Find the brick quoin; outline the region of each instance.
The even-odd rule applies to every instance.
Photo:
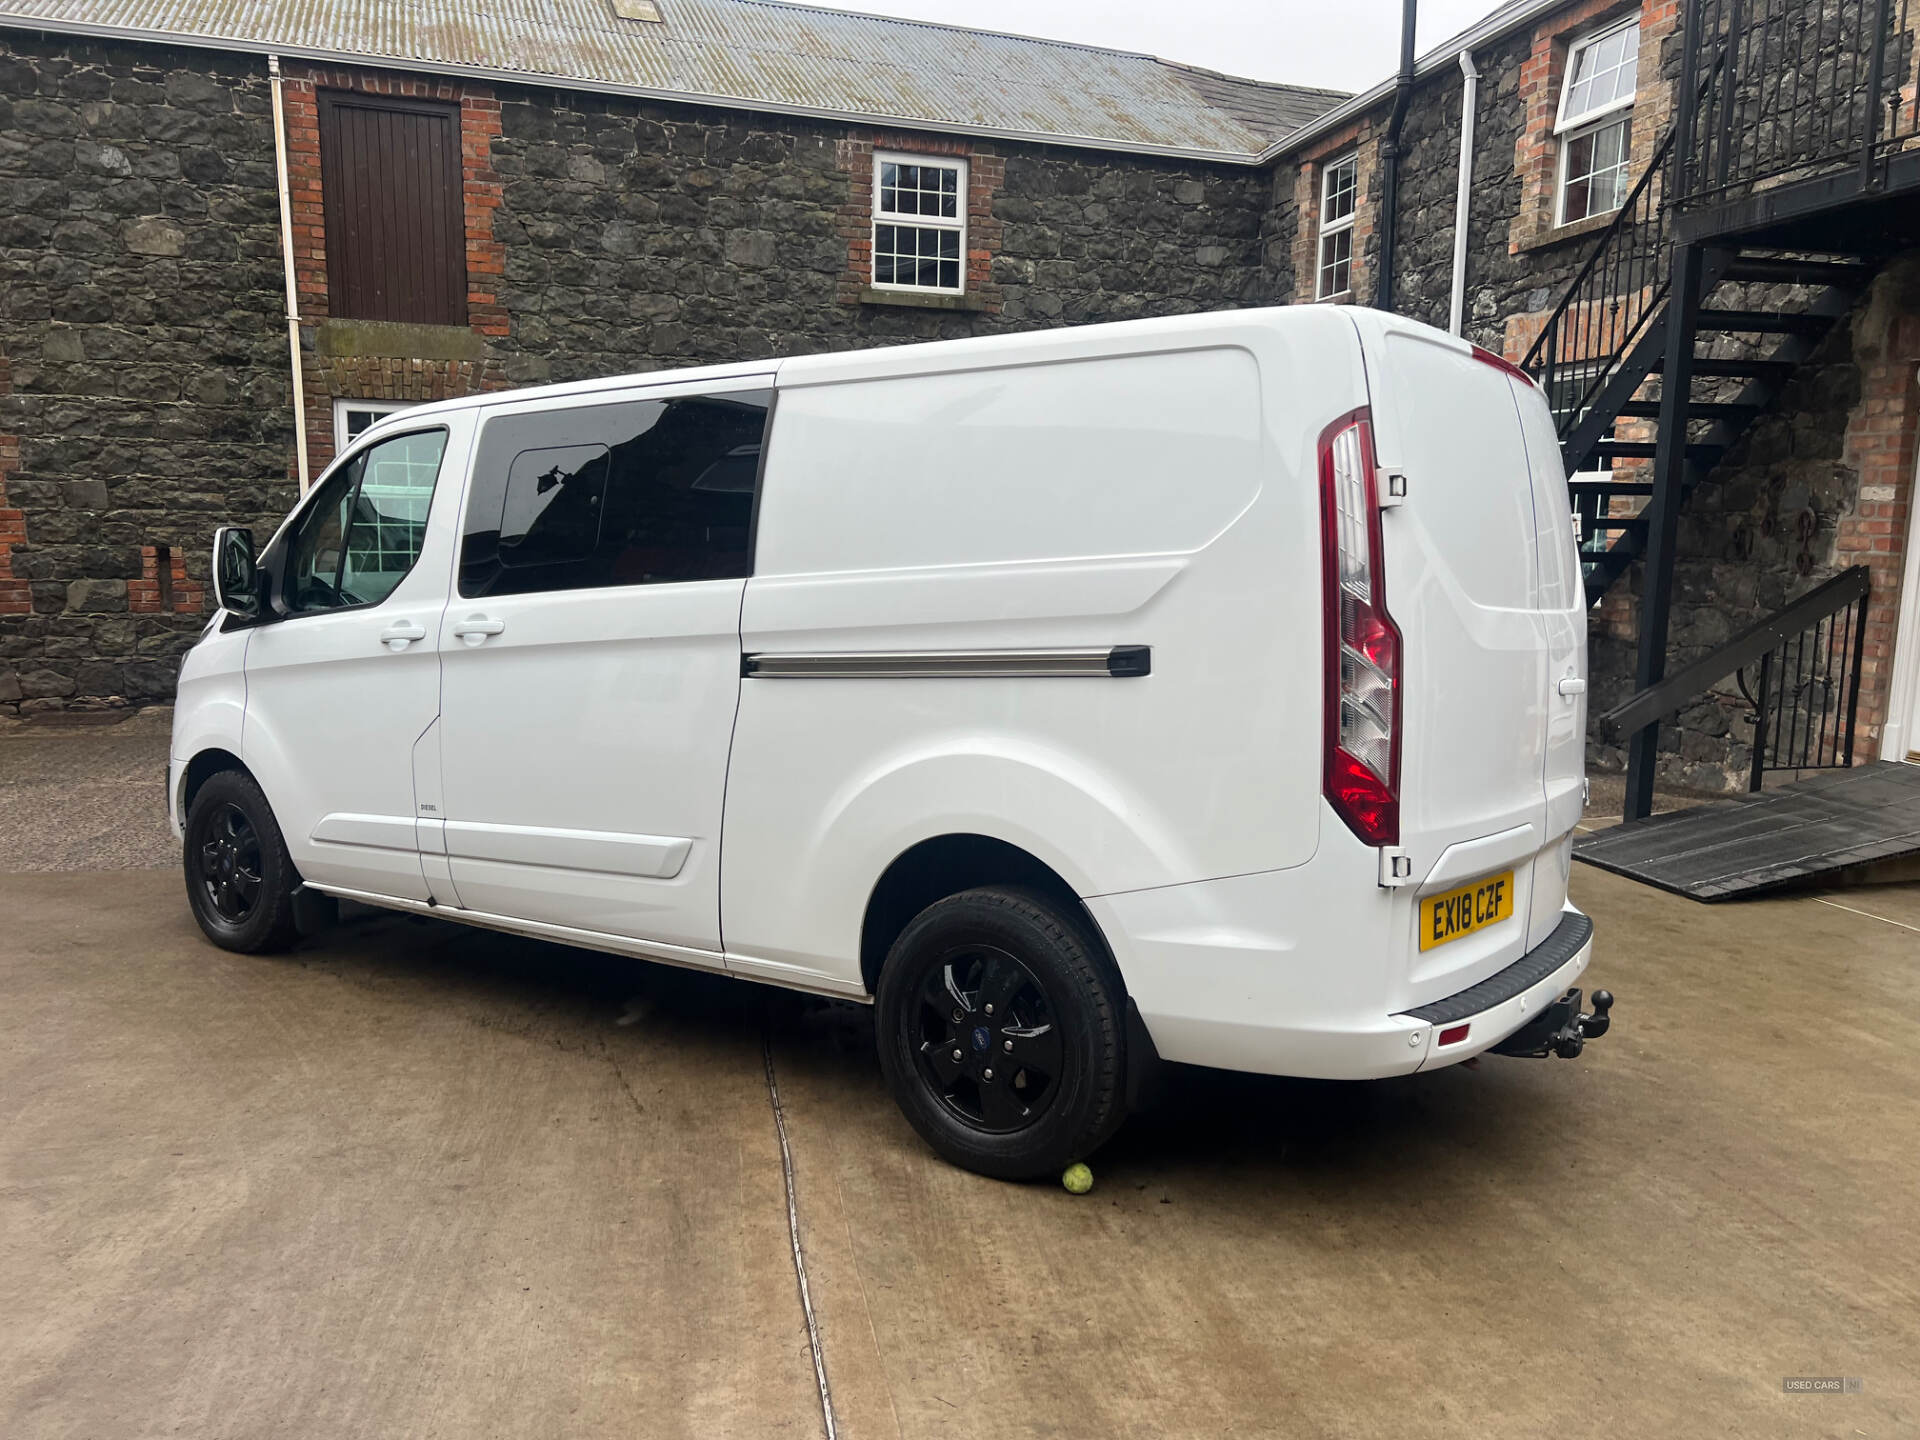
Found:
[[[1341,303],[1364,303],[1372,294],[1374,259],[1369,243],[1378,225],[1379,136],[1370,118],[1362,118],[1321,140],[1302,155],[1294,183],[1296,208],[1299,218],[1293,248],[1295,287],[1293,303],[1316,303],[1319,262],[1319,215],[1325,166],[1352,151],[1356,156],[1356,192],[1349,290]]]
[[[20,462],[20,443],[17,435],[0,433],[0,615],[28,615],[32,609],[30,582],[14,576],[11,555],[12,547],[26,543],[25,515],[19,508],[10,508],[7,497],[7,479],[18,471]],[[0,397],[12,392],[11,364],[9,358],[0,354]]]
[[[493,166],[493,144],[501,135],[500,103],[491,85],[354,68],[289,67],[284,87],[293,246],[299,313],[303,326],[311,327],[330,317],[326,264],[326,227],[319,136],[319,91],[329,89],[376,95],[459,103],[468,328],[492,340],[510,335],[510,318],[498,292],[506,266],[505,245],[494,236],[494,215],[503,202],[503,181]],[[307,442],[312,473],[316,475],[334,456],[333,400],[337,399],[421,402],[504,388],[507,382],[500,363],[373,357],[327,362],[309,351],[303,355]]]
[[[184,553],[178,548],[171,548],[166,575],[166,584],[162,583],[157,546],[141,546],[142,578],[127,581],[128,607],[130,612],[145,614],[173,613],[190,615],[201,613],[205,600],[205,586],[187,576]]]
[[[1519,84],[1525,119],[1515,145],[1514,172],[1522,184],[1521,204],[1509,232],[1509,254],[1555,239],[1559,145],[1554,133],[1563,76],[1572,42],[1601,25],[1630,18],[1636,8],[1616,0],[1585,0],[1551,15],[1534,32],[1531,52],[1520,68]],[[1640,9],[1639,57],[1631,142],[1633,180],[1639,180],[1671,117],[1670,88],[1662,78],[1660,56],[1665,41],[1678,21],[1677,0],[1651,0]],[[1574,235],[1605,226],[1611,215],[1565,228],[1560,234]]]
[[[1890,709],[1893,658],[1913,500],[1916,453],[1916,423],[1920,418],[1920,386],[1915,383],[1920,365],[1920,315],[1896,319],[1879,353],[1860,356],[1861,400],[1850,415],[1843,456],[1859,473],[1858,499],[1851,513],[1841,515],[1836,527],[1834,562],[1839,569],[1861,564],[1869,568],[1871,586],[1864,635],[1855,752],[1856,764],[1879,760],[1879,740]]]
[[[992,262],[1003,246],[1003,226],[992,210],[994,199],[1005,183],[1005,159],[988,147],[950,137],[852,130],[836,145],[836,161],[848,175],[848,199],[841,211],[839,232],[848,243],[848,263],[837,289],[841,304],[856,305],[872,282],[873,160],[875,151],[923,154],[933,158],[965,159],[968,163],[967,240],[965,295],[979,299],[985,314],[1000,314],[1004,296],[992,276]]]

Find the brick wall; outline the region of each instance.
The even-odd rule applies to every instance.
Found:
[[[7,480],[19,467],[20,448],[18,435],[0,433],[0,615],[24,616],[32,612],[30,582],[13,574],[12,549],[27,542],[24,512],[8,505]],[[0,355],[0,398],[10,394],[12,388],[11,365],[5,355]],[[0,701],[16,701],[20,698],[18,681],[9,676],[0,680]]]
[[[332,317],[326,269],[326,230],[319,123],[320,93],[329,89],[369,95],[459,103],[467,299],[467,330],[492,340],[510,334],[510,320],[498,289],[505,272],[505,248],[494,234],[494,216],[501,202],[501,180],[493,165],[493,145],[500,133],[500,104],[491,85],[353,67],[295,65],[286,67],[283,91],[287,128],[288,168],[299,312],[303,327],[303,388],[310,471],[316,477],[335,454],[333,403],[336,399],[377,399],[419,403],[505,386],[505,368],[496,361],[418,354],[421,327],[359,326],[350,336],[354,355],[326,354],[316,330]]]
[[[874,151],[967,159],[967,244],[964,291],[972,306],[988,314],[1000,314],[1004,296],[992,273],[993,259],[1004,248],[1004,228],[994,212],[994,202],[1005,180],[1005,159],[990,147],[958,138],[855,130],[836,145],[836,159],[848,177],[848,192],[840,233],[847,242],[848,262],[839,286],[839,303],[856,306],[871,286]]]
[[[1379,207],[1380,127],[1371,117],[1364,117],[1329,134],[1291,160],[1292,206],[1295,223],[1291,262],[1292,291],[1279,297],[1294,303],[1315,303],[1319,276],[1319,228],[1325,166],[1351,152],[1356,156],[1356,187],[1350,284],[1344,298],[1355,303],[1369,303],[1377,284],[1378,248],[1376,234]],[[1277,173],[1276,186],[1283,182]]]

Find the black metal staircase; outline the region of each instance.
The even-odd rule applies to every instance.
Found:
[[[1636,687],[1643,691],[1663,678],[1678,516],[1690,496],[1861,297],[1890,250],[1920,241],[1920,106],[1906,0],[1688,0],[1676,120],[1522,361],[1553,403],[1582,543],[1588,598],[1594,604],[1637,563],[1644,565]],[[1630,741],[1626,816],[1650,812],[1657,723],[1647,723]]]

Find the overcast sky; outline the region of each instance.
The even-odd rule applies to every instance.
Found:
[[[1398,0],[1137,0],[815,0],[831,7],[935,21],[1142,52],[1253,78],[1351,90],[1363,89],[1392,75],[1397,66],[1401,7]],[[1425,52],[1497,7],[1496,0],[1421,0],[1417,50]]]

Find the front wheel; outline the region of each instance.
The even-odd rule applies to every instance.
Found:
[[[266,797],[252,778],[238,771],[224,771],[209,778],[196,794],[189,809],[185,829],[184,866],[187,892],[193,915],[208,938],[222,948],[243,953],[267,953],[287,949],[297,937],[293,892],[299,880]]]
[[[880,1061],[892,1093],[911,1124],[940,1155],[958,1166],[1001,1179],[1023,1179],[1055,1174],[1103,1144],[1124,1117],[1124,1035],[1122,987],[1082,919],[1040,892],[984,887],[945,898],[922,911],[902,932],[885,961],[876,995],[876,1027]]]

